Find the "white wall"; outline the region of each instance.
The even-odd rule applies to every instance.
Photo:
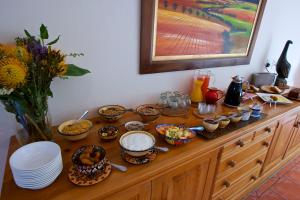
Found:
[[[50,112],[55,125],[65,120],[77,117],[85,110],[90,110],[92,115],[96,116],[96,109],[99,105],[110,104],[120,104],[130,107],[149,102],[155,102],[160,92],[168,90],[176,90],[188,92],[193,71],[187,71],[142,75],[138,75],[139,61],[140,7],[141,0],[91,0],[87,1],[81,0],[45,0],[41,1],[33,0],[22,1],[12,0],[0,0],[0,42],[5,43],[11,43],[16,36],[22,35],[25,28],[31,32],[37,34],[41,23],[47,24],[52,39],[61,33],[61,39],[57,46],[66,52],[85,52],[85,57],[69,60],[79,65],[89,69],[92,73],[86,76],[67,80],[55,80],[52,85],[54,98],[49,100]],[[223,89],[227,87],[232,77],[237,74],[248,77],[251,73],[262,71],[267,60],[277,60],[283,47],[284,43],[287,39],[292,39],[295,43],[290,49],[288,56],[293,68],[289,82],[300,85],[300,80],[293,80],[300,68],[299,54],[300,42],[299,36],[300,28],[293,24],[300,16],[298,10],[300,3],[296,0],[286,0],[284,5],[279,1],[269,0],[264,15],[251,62],[249,65],[219,68],[211,69],[216,77],[215,86]],[[1,108],[0,113],[0,170],[4,165],[8,139],[15,131],[14,117],[6,112]]]

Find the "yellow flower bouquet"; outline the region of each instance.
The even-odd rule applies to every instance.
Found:
[[[67,55],[58,50],[51,47],[59,40],[59,36],[53,41],[46,43],[49,38],[46,26],[42,24],[40,28],[40,33],[39,37],[33,36],[25,29],[25,37],[20,37],[16,38],[16,45],[4,45],[0,44],[0,99],[7,111],[15,114],[17,122],[21,124],[28,134],[28,142],[43,140],[52,140],[51,127],[47,117],[48,109],[48,105],[47,101],[49,96],[53,96],[50,86],[53,79],[57,77],[65,79],[69,76],[80,76],[90,72],[89,71],[72,64],[66,64],[66,56],[72,56],[74,57],[84,55],[75,53]]]

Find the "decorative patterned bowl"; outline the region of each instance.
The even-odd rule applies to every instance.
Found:
[[[106,105],[99,108],[98,113],[101,119],[106,122],[112,123],[117,121],[124,115],[126,111],[125,107],[118,105]]]
[[[116,126],[108,125],[110,126],[105,126],[98,131],[99,137],[103,140],[107,141],[112,140],[117,138],[119,134],[119,130]]]
[[[104,168],[104,166],[107,161],[106,156],[106,152],[104,148],[100,146],[92,145],[86,145],[88,146],[83,146],[76,150],[74,154],[72,155],[72,159],[73,165],[78,171],[79,172],[86,175],[92,175],[102,171]],[[100,161],[92,165],[88,165],[82,164],[82,162],[80,160],[80,155],[84,152],[86,148],[93,148],[93,152],[99,152],[100,154]]]
[[[164,138],[166,142],[172,145],[180,145],[185,144],[191,141],[194,136],[195,138],[196,134],[194,131],[186,129],[184,126],[177,125],[171,124],[160,124],[156,126],[156,130],[162,138]],[[171,127],[178,127],[189,131],[191,136],[183,138],[178,138],[170,137],[166,135],[166,130]]]
[[[148,123],[146,122],[151,122],[158,118],[160,115],[160,111],[154,106],[150,104],[144,104],[146,105],[141,105],[136,108],[136,112],[139,114],[142,119],[143,122]]]

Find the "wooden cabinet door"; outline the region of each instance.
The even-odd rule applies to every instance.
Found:
[[[281,162],[286,151],[293,132],[294,130],[294,126],[297,116],[296,114],[288,116],[287,116],[283,118],[280,122],[275,134],[268,152],[263,171],[267,171],[275,166]]]
[[[300,146],[300,115],[299,115],[297,120],[294,125],[295,129],[294,127],[293,135],[291,139],[289,144],[288,149],[285,156],[286,157],[296,151]]]
[[[149,180],[149,182],[136,185],[122,191],[109,196],[102,200],[151,200],[151,183]]]
[[[212,184],[214,180],[216,168],[217,159],[219,150],[215,151],[211,152],[193,159],[187,162],[185,162],[175,167],[170,169],[166,174],[152,181],[152,200],[205,200],[210,198],[212,188]]]

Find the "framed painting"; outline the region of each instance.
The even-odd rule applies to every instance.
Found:
[[[267,0],[142,0],[141,39],[140,62],[140,74],[184,70],[214,67],[228,66],[249,64],[258,32],[264,10]]]

